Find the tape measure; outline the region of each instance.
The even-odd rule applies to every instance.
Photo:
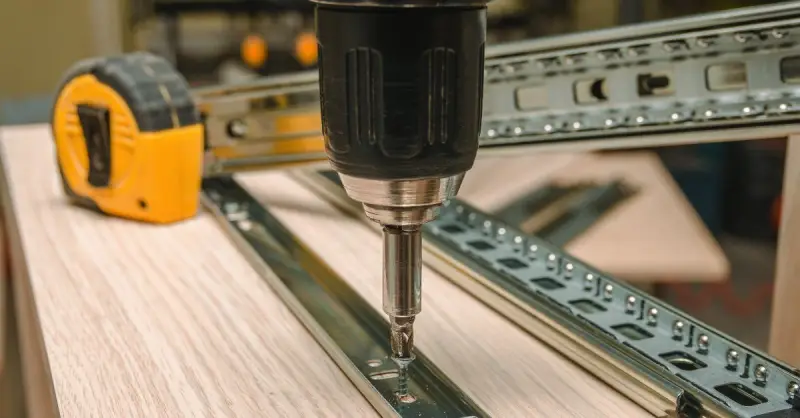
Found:
[[[204,144],[204,127],[186,81],[166,60],[148,53],[135,53],[126,55],[81,61],[69,70],[58,92],[52,115],[52,132],[55,143],[59,170],[65,192],[73,201],[106,214],[153,223],[171,223],[193,217],[198,212]]]

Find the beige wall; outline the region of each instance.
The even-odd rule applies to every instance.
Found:
[[[67,68],[80,59],[97,54],[114,53],[121,42],[121,19],[120,0],[0,0],[0,99],[16,99],[36,95],[51,93]]]

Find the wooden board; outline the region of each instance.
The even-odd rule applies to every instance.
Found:
[[[569,243],[565,249],[577,257],[620,278],[633,282],[715,282],[728,279],[730,266],[722,250],[655,154],[648,152],[630,152],[618,154],[547,153],[498,158],[481,158],[467,175],[459,196],[480,209],[491,213],[549,183],[605,182],[620,179],[639,190],[636,194],[614,208],[583,234]]]
[[[784,180],[778,253],[776,263],[776,276],[773,300],[772,321],[770,330],[769,353],[795,367],[800,368],[800,322],[794,306],[800,293],[800,262],[797,255],[800,249],[800,193],[797,188],[800,181],[800,136],[791,136],[788,143]]]
[[[151,226],[102,216],[66,203],[56,173],[52,145],[46,126],[5,129],[0,151],[21,238],[18,250],[23,250],[14,278],[30,311],[21,331],[29,342],[23,354],[32,417],[52,417],[55,403],[63,416],[177,417],[182,416],[356,417],[376,414],[237,251],[207,214],[174,226]],[[555,416],[634,417],[650,415],[561,357],[438,275],[426,270],[424,310],[418,325],[418,346],[494,416],[507,417]],[[376,233],[357,221],[349,220],[281,174],[258,174],[245,177],[246,186],[252,190],[378,308],[380,300],[380,240]]]

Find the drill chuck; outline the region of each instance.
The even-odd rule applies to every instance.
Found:
[[[319,65],[322,125],[328,157],[349,195],[364,204],[368,215],[382,224],[410,225],[423,223],[435,216],[436,207],[457,192],[463,174],[471,168],[477,153],[482,110],[483,69],[486,21],[486,2],[458,1],[450,3],[415,0],[408,2],[318,2],[316,12],[320,57]]]

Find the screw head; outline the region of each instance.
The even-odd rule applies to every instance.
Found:
[[[768,377],[768,371],[767,369],[764,365],[758,364],[754,370],[754,377],[757,383],[765,383]]]
[[[568,277],[571,277],[574,270],[574,265],[571,263],[566,263],[564,267],[565,271],[565,275]]]
[[[546,267],[549,269],[554,269],[556,265],[557,260],[557,256],[556,255],[551,253],[547,257],[546,263]]]
[[[675,320],[672,327],[673,338],[677,339],[681,339],[683,336],[685,327],[685,323],[684,322],[680,320]]]
[[[629,295],[626,299],[626,303],[625,308],[626,306],[626,312],[631,313],[633,313],[634,309],[635,309],[636,297],[632,295]]]
[[[499,241],[504,241],[504,239],[507,233],[507,230],[503,227],[499,227],[497,230],[496,235],[496,239]]]
[[[649,325],[653,326],[657,324],[658,312],[657,308],[649,308],[647,321]]]
[[[739,360],[740,359],[739,354],[736,350],[732,349],[729,349],[726,355],[726,361],[729,368],[735,368],[738,366]]]
[[[252,228],[252,223],[250,220],[244,219],[237,222],[237,226],[243,231],[250,231]]]
[[[587,273],[584,278],[584,289],[588,291],[588,290],[592,290],[594,287],[594,283],[596,279],[594,275],[590,273]]]
[[[697,343],[699,351],[704,352],[708,351],[709,345],[709,338],[706,334],[701,334],[698,338]]]
[[[604,299],[608,301],[612,299],[613,295],[613,291],[614,289],[613,285],[609,284],[606,284],[603,291],[603,295]]]
[[[483,230],[484,234],[488,235],[491,231],[493,226],[491,221],[487,220],[483,222]]]
[[[528,256],[531,258],[536,258],[536,257],[538,253],[538,246],[534,244],[531,244],[528,248]]]
[[[798,383],[794,382],[790,382],[787,386],[787,394],[791,400],[792,399],[795,398],[800,390],[800,386]]]
[[[497,130],[493,129],[489,129],[487,132],[487,136],[490,138],[493,138],[497,136]]]
[[[521,135],[524,131],[522,127],[515,127],[514,130],[513,129],[515,135]]]

